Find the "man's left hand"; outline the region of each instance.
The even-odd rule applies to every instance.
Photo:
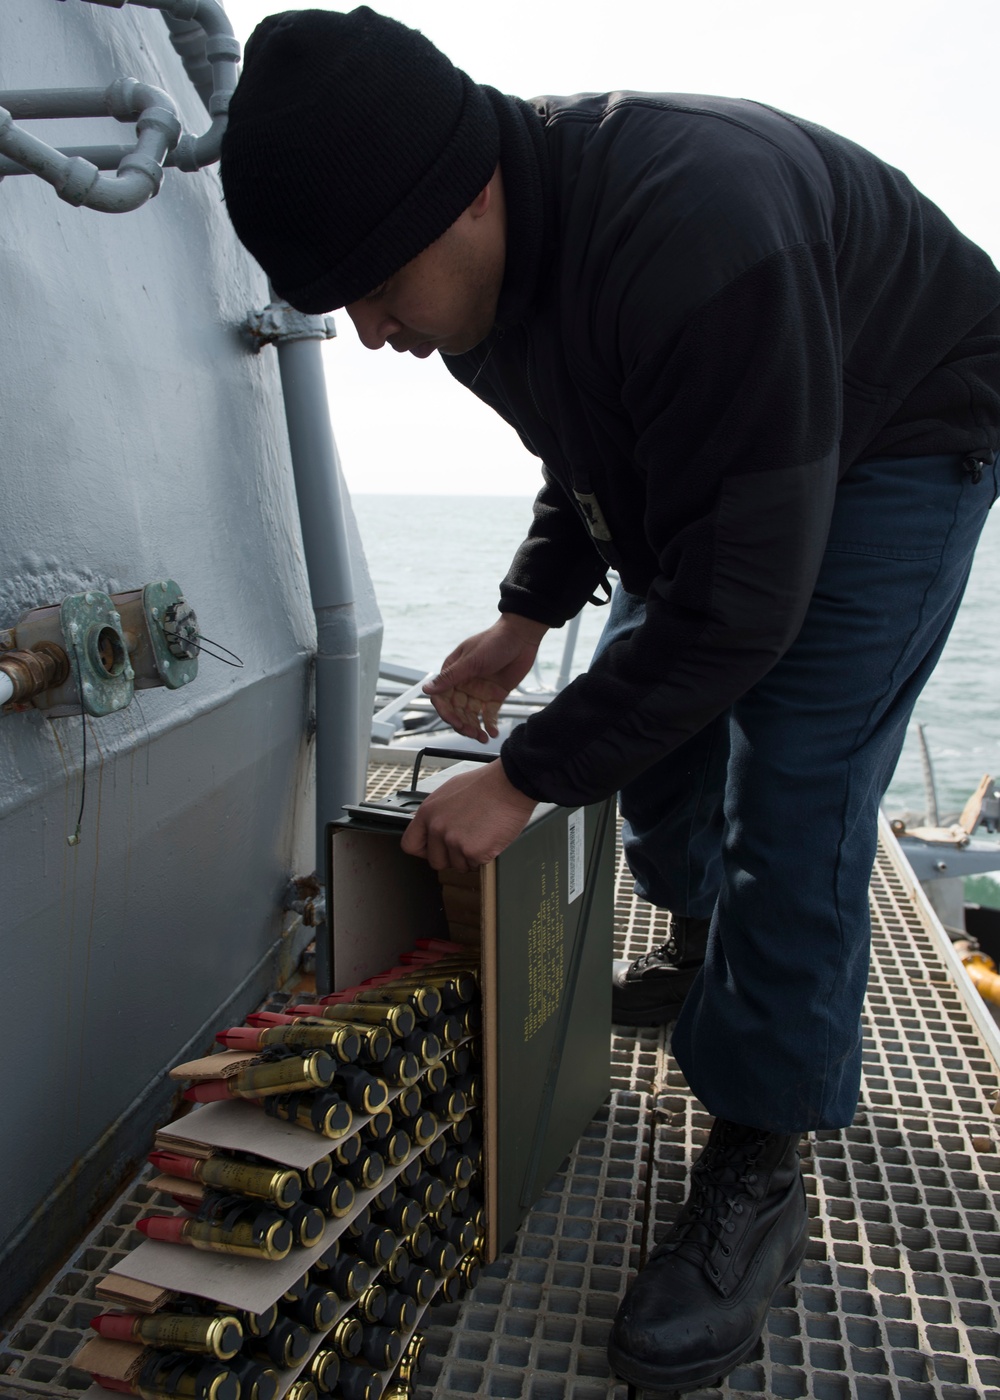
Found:
[[[451,869],[466,872],[474,870],[494,859],[517,837],[526,824],[535,806],[536,802],[510,783],[498,759],[487,766],[452,778],[424,799],[404,834],[401,845],[404,853],[424,857],[435,870]]]

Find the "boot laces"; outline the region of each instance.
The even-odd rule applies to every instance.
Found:
[[[692,1173],[690,1194],[670,1239],[664,1242],[663,1251],[673,1251],[682,1246],[693,1247],[697,1252],[709,1255],[717,1245],[726,1258],[733,1252],[727,1238],[736,1232],[736,1224],[733,1218],[743,1215],[746,1200],[758,1179],[757,1168],[769,1134],[761,1130],[748,1141],[744,1138],[734,1142],[723,1136],[719,1142],[709,1144]]]
[[[665,964],[675,967],[679,964],[681,953],[680,948],[672,931],[663,945],[634,960],[628,970],[629,974],[640,974],[648,968],[661,966]]]

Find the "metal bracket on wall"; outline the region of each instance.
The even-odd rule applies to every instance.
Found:
[[[276,300],[261,310],[252,312],[248,315],[245,328],[257,351],[269,345],[305,340],[327,340],[337,337],[333,316],[308,315],[295,310],[284,301]]]

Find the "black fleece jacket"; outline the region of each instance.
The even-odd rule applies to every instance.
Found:
[[[573,806],[606,796],[692,735],[756,683],[790,646],[801,626],[822,560],[838,478],[862,457],[990,453],[1000,445],[1000,277],[991,262],[898,172],[844,138],[756,103],[709,97],[623,93],[540,99],[532,106],[490,91],[503,130],[501,162],[508,208],[508,257],[496,328],[476,350],[444,360],[451,372],[510,422],[544,466],[532,527],[501,586],[501,608],[557,627],[578,611],[612,565],[628,590],[646,599],[646,623],[511,735],[501,750],[506,774],[519,789],[536,798]]]

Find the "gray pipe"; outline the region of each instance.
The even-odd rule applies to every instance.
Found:
[[[126,212],[138,207],[158,192],[163,176],[163,160],[179,139],[182,130],[170,97],[158,88],[123,77],[105,89],[74,89],[61,93],[26,93],[22,91],[9,94],[15,108],[32,116],[44,114],[46,103],[56,108],[54,115],[103,115],[136,122],[138,140],[135,149],[125,149],[113,178],[102,173],[83,158],[65,155],[16,125],[12,111],[0,104],[0,152],[25,170],[46,179],[65,202],[107,212]]]
[[[193,21],[201,27],[205,36],[205,55],[212,72],[212,92],[206,103],[213,122],[199,137],[185,132],[172,145],[171,166],[193,173],[219,160],[222,136],[226,127],[229,101],[237,82],[241,49],[224,9],[216,0],[83,0],[87,3],[122,9],[127,4],[158,10],[177,21]],[[0,169],[0,177],[25,172],[21,165],[4,169],[10,162],[4,162]],[[111,164],[100,163],[100,169],[119,168],[127,150],[123,148]],[[82,158],[76,153],[69,153],[72,158]]]
[[[344,512],[340,464],[330,422],[320,343],[332,333],[332,322],[323,317],[305,317],[277,300],[252,322],[253,332],[262,343],[276,343],[310,590],[317,625],[316,688],[316,834],[317,870],[322,880],[326,866],[326,825],[343,814],[344,804],[357,802],[361,796],[366,755],[360,743],[360,667],[353,581]],[[323,990],[331,987],[330,936],[325,924],[317,928],[317,981]]]

